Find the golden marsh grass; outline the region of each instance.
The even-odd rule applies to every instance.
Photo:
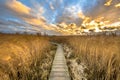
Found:
[[[120,80],[120,37],[118,36],[79,36],[75,37],[71,37],[67,38],[67,43],[73,48],[74,52],[75,53],[73,53],[75,57],[80,59],[80,61],[85,63],[87,67],[84,71],[87,75],[87,79],[90,80]]]
[[[48,37],[44,37],[36,35],[25,35],[13,34],[15,35],[8,34],[10,35],[4,34],[0,34],[0,80],[37,80],[42,79],[47,80],[46,77],[47,79],[46,75],[48,75],[48,72],[46,70],[48,70],[50,66],[47,65],[47,61],[50,64],[46,59],[45,63],[45,60],[49,54],[48,52],[49,52],[51,45],[49,42],[49,38]],[[45,68],[46,68],[45,71],[42,70]]]

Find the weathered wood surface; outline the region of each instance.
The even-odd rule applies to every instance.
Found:
[[[50,75],[49,80],[71,80],[69,75],[68,68],[66,64],[66,62],[63,49],[62,45],[58,44],[58,46],[55,57],[53,62],[52,69]]]

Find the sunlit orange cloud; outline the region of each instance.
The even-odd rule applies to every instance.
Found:
[[[49,30],[53,30],[53,28],[49,27],[46,23],[46,19],[45,21],[44,17],[40,16],[38,17],[36,13],[36,17],[34,13],[34,16],[32,13],[31,15],[32,9],[26,6],[20,2],[16,0],[10,0],[12,1],[7,3],[7,6],[14,14],[15,12],[15,16],[16,15],[22,19],[29,24],[35,26],[39,26],[45,29]],[[28,17],[27,18],[27,16],[28,16]]]
[[[44,20],[34,18],[32,19],[28,18],[24,18],[25,21],[30,24],[34,26],[39,26],[45,29],[50,30],[52,29],[44,22]]]
[[[78,14],[78,15],[81,19],[85,19],[85,16],[82,12],[81,10]]]
[[[11,0],[13,1],[7,3],[7,6],[12,10],[15,12],[19,13],[20,14],[30,14],[31,9],[20,2],[15,0]]]
[[[99,22],[103,20],[105,18],[103,17],[99,17],[95,19],[98,23]]]
[[[120,8],[120,3],[119,3],[115,5],[116,8]]]
[[[27,18],[22,18],[28,23],[34,25],[39,25],[43,23],[43,21],[39,19],[31,18],[33,19]]]
[[[112,0],[107,0],[107,2],[103,5],[107,6],[110,6],[112,2]]]

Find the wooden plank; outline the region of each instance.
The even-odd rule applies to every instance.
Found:
[[[63,49],[62,45],[58,45],[58,46],[55,57],[53,63],[51,72],[49,78],[49,80],[71,80],[69,75],[68,68],[66,64],[66,62]]]

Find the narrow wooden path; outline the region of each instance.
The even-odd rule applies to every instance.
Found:
[[[63,49],[62,45],[58,44],[58,46],[55,57],[53,62],[52,69],[50,75],[49,80],[71,80],[69,75],[68,68],[66,64],[66,62]]]

